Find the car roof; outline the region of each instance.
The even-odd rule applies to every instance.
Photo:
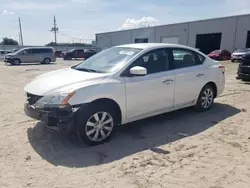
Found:
[[[133,44],[128,44],[116,46],[119,47],[135,48],[144,49],[159,48],[163,47],[162,48],[168,47],[175,48],[185,48],[194,50],[196,49],[183,45],[176,44],[166,43],[137,43]]]

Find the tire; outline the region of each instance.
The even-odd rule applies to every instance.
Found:
[[[205,86],[204,86],[200,93],[196,104],[195,107],[197,110],[202,112],[205,111],[209,110],[212,106],[214,102],[215,94],[214,88],[210,85],[209,84]]]
[[[45,58],[42,63],[43,64],[50,64],[51,63],[51,59],[49,58]]]
[[[231,62],[235,62],[235,60],[231,60]]]
[[[14,65],[20,65],[21,63],[20,59],[15,59],[11,61],[11,64]]]
[[[117,118],[115,110],[111,107],[107,105],[90,104],[87,108],[81,109],[77,112],[76,117],[76,132],[79,139],[88,145],[92,146],[95,145],[101,144],[109,140],[113,133],[115,128],[118,124]]]

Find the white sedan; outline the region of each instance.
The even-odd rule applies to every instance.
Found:
[[[76,133],[80,139],[90,145],[94,145],[102,143],[112,136],[115,126],[124,124],[149,117],[187,107],[194,106],[200,111],[205,111],[211,108],[215,99],[223,92],[225,84],[225,68],[217,62],[211,59],[201,52],[195,49],[186,46],[170,44],[155,44],[130,44],[113,47],[103,51],[75,66],[47,73],[36,78],[24,88],[27,95],[27,100],[25,104],[25,111],[27,115],[35,119],[43,121],[50,128],[61,131],[72,131]]]

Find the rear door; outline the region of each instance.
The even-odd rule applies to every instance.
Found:
[[[202,64],[205,59],[203,56],[193,51],[187,49],[181,48],[172,48],[170,51],[171,66],[175,75],[175,92],[174,96],[175,96],[174,104],[175,108],[179,108],[190,105],[190,104],[194,103],[204,85],[206,84],[209,69],[207,68]]]

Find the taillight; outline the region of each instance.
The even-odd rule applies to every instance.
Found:
[[[221,65],[219,67],[224,75],[225,72],[225,66]]]

